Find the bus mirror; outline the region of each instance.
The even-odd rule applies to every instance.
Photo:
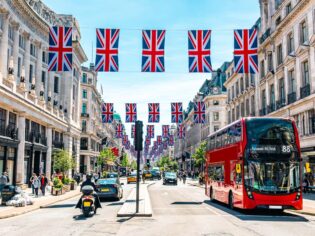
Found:
[[[307,162],[305,164],[306,173],[310,173],[311,171],[310,164],[311,163]]]
[[[241,173],[241,165],[240,164],[236,164],[236,168],[235,166],[236,170],[236,173],[239,174]]]

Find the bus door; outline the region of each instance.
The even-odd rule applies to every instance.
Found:
[[[243,173],[242,172],[242,162],[240,161],[231,161],[231,172],[230,170],[231,176],[230,175],[231,185],[233,189],[233,190],[235,205],[241,207],[242,205],[243,197],[242,199],[243,194],[243,190],[242,177]]]

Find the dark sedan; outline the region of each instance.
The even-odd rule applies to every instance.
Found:
[[[106,179],[101,179],[97,180],[96,184],[97,192],[96,192],[100,199],[111,198],[121,199],[123,197],[123,193],[122,182],[121,184],[118,178],[108,178]]]
[[[163,180],[163,185],[169,184],[173,184],[177,185],[177,177],[176,173],[172,172],[165,172],[165,174]]]

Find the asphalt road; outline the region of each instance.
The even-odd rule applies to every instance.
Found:
[[[187,235],[242,235],[292,235],[296,236],[301,235],[305,236],[314,235],[315,229],[315,217],[309,216],[302,216],[286,213],[278,215],[274,215],[269,212],[261,212],[257,213],[229,210],[225,205],[209,202],[204,194],[204,190],[200,188],[181,184],[178,186],[163,186],[160,181],[149,187],[153,211],[153,217],[149,218],[117,218],[116,215],[121,206],[122,202],[102,202],[103,207],[96,216],[85,219],[78,209],[73,209],[76,199],[69,200],[52,206],[50,208],[38,210],[28,214],[0,221],[0,235],[98,235],[121,235],[125,236],[142,235],[170,235],[174,236]],[[125,185],[125,197],[135,185]]]

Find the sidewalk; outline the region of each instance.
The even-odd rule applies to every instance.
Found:
[[[63,201],[71,198],[80,195],[80,188],[78,187],[77,189],[73,191],[67,192],[65,194],[56,196],[52,196],[49,192],[46,191],[46,196],[42,196],[39,192],[39,197],[35,197],[31,192],[31,189],[29,188],[23,191],[25,192],[29,195],[33,202],[33,205],[28,205],[24,207],[4,206],[0,205],[0,219],[3,219],[23,214],[42,208],[60,201]]]
[[[289,211],[301,214],[310,215],[315,216],[315,193],[310,193],[304,194],[303,192],[303,210],[289,210]],[[192,186],[199,187],[204,189],[204,185],[200,185],[197,180],[187,179],[187,183]]]
[[[134,188],[130,194],[117,214],[117,217],[131,217],[135,216],[144,217],[151,217],[152,215],[152,208],[150,198],[148,191],[148,187],[153,184],[154,184],[154,182],[144,184],[140,184],[139,199],[139,211],[140,212],[136,213],[136,188]]]

